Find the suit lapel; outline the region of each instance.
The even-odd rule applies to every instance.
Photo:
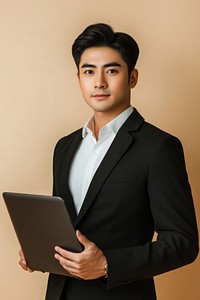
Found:
[[[62,170],[61,174],[62,174],[60,179],[62,183],[62,193],[64,200],[65,198],[65,203],[70,216],[72,220],[72,222],[74,222],[77,216],[77,215],[74,203],[73,198],[70,191],[69,186],[69,182],[68,184],[69,178],[69,173],[71,165],[72,160],[76,150],[82,139],[82,130],[80,129],[75,136],[71,142],[69,149],[68,148],[66,152],[62,164]]]
[[[138,129],[144,120],[140,114],[134,108],[134,111],[118,132],[114,140],[102,161],[94,176],[90,185],[84,201],[82,207],[76,220],[75,221],[75,227],[80,222],[95,199],[102,186],[112,170],[125,153],[129,147],[133,142],[133,136],[129,133]]]

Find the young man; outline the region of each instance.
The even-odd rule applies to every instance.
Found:
[[[64,199],[77,232],[77,237],[84,248],[83,252],[78,254],[67,251],[57,246],[55,250],[55,259],[75,278],[50,274],[49,279],[46,300],[57,300],[61,299],[74,300],[86,299],[97,300],[156,300],[153,276],[160,274],[193,262],[198,253],[198,235],[192,198],[187,176],[181,143],[178,139],[146,122],[136,109],[130,106],[130,96],[131,90],[137,84],[138,72],[135,67],[139,52],[138,46],[132,37],[124,33],[114,33],[110,26],[103,24],[95,24],[86,28],[73,44],[72,51],[78,71],[78,78],[83,97],[88,105],[93,109],[93,116],[84,127],[61,139],[56,146],[54,156],[54,195],[58,195]],[[22,253],[20,263],[24,269],[28,269]],[[156,241],[151,241],[155,231],[158,235]]]

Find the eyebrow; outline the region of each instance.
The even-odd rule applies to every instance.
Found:
[[[104,65],[103,64],[103,68],[114,67],[121,67],[121,65],[119,63],[115,62],[110,62],[112,63],[108,63]],[[86,63],[82,65],[81,68],[96,68],[96,65],[95,65],[88,63]]]

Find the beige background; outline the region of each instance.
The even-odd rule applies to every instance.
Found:
[[[200,40],[199,36],[200,20],[199,16],[200,4],[199,0],[176,0],[172,1],[152,0],[68,0],[33,0],[0,0],[0,157],[0,194],[4,191],[17,191],[35,193],[51,194],[52,182],[52,154],[55,143],[62,136],[81,126],[91,114],[80,94],[76,77],[76,70],[71,55],[71,45],[74,39],[89,23],[106,22],[112,25],[115,30],[128,32],[135,37],[140,46],[141,52],[138,68],[140,73],[140,79],[137,87],[133,92],[132,102],[145,117],[149,121],[180,138],[184,146],[187,166],[194,197],[197,214],[199,219],[199,201],[200,189],[199,185],[200,163],[199,159],[200,147],[199,135],[200,123]],[[0,299],[39,300],[44,299],[47,275],[38,273],[29,274],[18,268],[18,252],[19,246],[2,199],[0,197]],[[200,280],[200,258],[193,265],[157,277],[156,281],[159,300],[200,300],[199,284]]]

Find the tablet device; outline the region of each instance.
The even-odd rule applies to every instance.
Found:
[[[67,250],[74,252],[81,252],[82,248],[77,238],[63,199],[59,197],[17,193],[8,192],[4,192],[3,196],[6,205],[17,236],[28,265],[30,269],[44,272],[48,272],[67,276],[71,276],[67,271],[63,269],[59,262],[54,258],[55,250],[54,251],[55,246],[59,246]]]

